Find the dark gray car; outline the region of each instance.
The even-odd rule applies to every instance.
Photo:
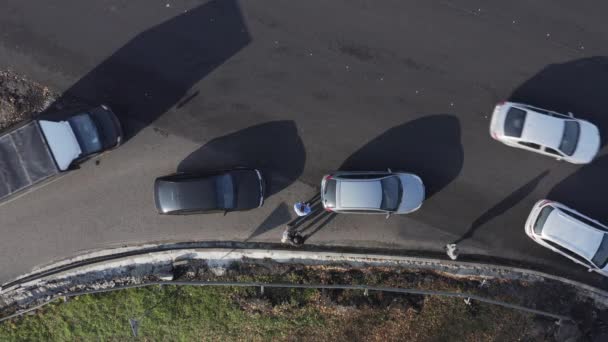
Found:
[[[253,169],[233,169],[229,170],[212,171],[201,173],[179,173],[158,178],[155,182],[155,202],[158,212],[162,214],[183,214],[206,213],[236,211],[248,210],[263,206],[265,186],[263,178],[259,170]]]

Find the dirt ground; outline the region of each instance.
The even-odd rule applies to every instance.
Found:
[[[462,278],[427,270],[411,270],[395,268],[371,267],[354,268],[337,266],[333,267],[275,263],[270,261],[263,262],[252,260],[232,265],[218,274],[217,270],[208,267],[204,262],[185,265],[176,268],[175,280],[225,281],[314,284],[362,284],[383,287],[412,288],[474,294],[489,298],[570,317],[576,321],[575,325],[557,325],[555,321],[539,316],[533,317],[526,335],[531,340],[563,340],[566,335],[572,337],[577,336],[576,340],[598,340],[597,336],[608,337],[608,310],[597,307],[589,298],[582,298],[574,287],[555,281],[544,281],[530,282],[511,280],[487,279],[476,277]],[[388,313],[410,320],[426,305],[443,299],[431,296],[394,294],[385,292],[371,293],[366,296],[361,291],[341,290],[324,290],[319,300],[332,310],[343,310],[350,307],[367,308],[371,310],[381,309]],[[269,289],[265,301],[252,306],[270,310],[287,299],[292,292],[288,289]],[[475,316],[475,310],[481,312],[481,302],[468,307],[463,303],[462,311]],[[361,333],[365,328],[364,321],[350,327]],[[345,321],[349,321],[347,310],[343,316]],[[250,307],[251,303],[245,301],[244,307]],[[449,320],[449,317],[441,317],[441,320]],[[396,327],[395,334],[400,330]]]
[[[30,119],[33,116],[45,110],[53,101],[55,97],[48,88],[9,71],[0,71],[0,130],[5,129],[22,121]]]

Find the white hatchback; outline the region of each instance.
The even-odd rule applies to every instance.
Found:
[[[495,106],[490,126],[490,133],[493,138],[507,145],[539,153],[576,164],[583,164],[590,163],[598,153],[601,141],[598,128],[593,124],[587,121],[575,118],[572,113],[562,114],[524,104],[511,102],[501,102]]]
[[[527,235],[539,244],[570,259],[575,262],[603,275],[608,277],[608,227],[560,203],[547,200],[541,200],[534,205],[525,225],[525,231]]]

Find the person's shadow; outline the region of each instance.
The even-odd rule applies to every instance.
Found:
[[[587,120],[597,125],[600,130],[602,138],[602,145],[605,144],[608,131],[608,117],[606,113],[608,106],[608,96],[606,96],[606,90],[608,86],[608,57],[598,56],[580,59],[562,63],[549,65],[514,90],[508,101],[519,102],[563,113],[572,112],[575,117]]]
[[[246,128],[224,136],[213,139],[181,161],[177,168],[177,172],[195,172],[207,170],[222,169],[237,167],[247,167],[259,169],[262,173],[266,184],[266,197],[270,196],[284,189],[298,179],[303,171],[306,158],[306,154],[303,143],[298,133],[297,127],[293,121],[273,121]]]
[[[454,245],[472,237],[478,229],[493,219],[505,213],[514,207],[523,200],[530,194],[531,194],[538,185],[542,179],[546,177],[549,173],[549,171],[544,171],[539,175],[526,183],[514,191],[509,195],[478,217],[470,226],[468,230],[459,238],[452,242]]]
[[[343,171],[383,171],[389,168],[395,171],[411,172],[421,177],[425,185],[427,198],[431,197],[453,181],[459,174],[463,166],[464,154],[460,136],[461,132],[460,124],[456,116],[443,114],[423,117],[392,128],[369,142],[345,160],[339,169]]]
[[[140,33],[70,87],[44,114],[52,115],[58,109],[64,108],[75,102],[86,102],[93,106],[105,104],[112,108],[123,124],[127,138],[131,137],[176,105],[181,106],[199,93],[194,91],[189,92],[191,87],[247,45],[251,40],[238,4],[236,0],[212,0]]]

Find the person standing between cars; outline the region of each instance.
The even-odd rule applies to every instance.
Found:
[[[284,232],[283,233],[281,241],[283,243],[288,243],[293,246],[301,246],[304,242],[304,237],[293,227],[289,225],[288,225]]]
[[[300,202],[296,202],[294,205],[294,210],[296,214],[300,217],[302,217],[306,216],[310,214],[312,210],[311,211],[311,206],[307,203]]]
[[[283,233],[281,240],[282,243],[288,243],[294,246],[298,246],[302,245],[304,241],[304,237],[300,234],[297,231],[291,224],[288,224],[287,227]],[[300,219],[310,214],[312,211],[311,207],[309,203],[300,202],[296,202],[293,207],[296,214]]]

